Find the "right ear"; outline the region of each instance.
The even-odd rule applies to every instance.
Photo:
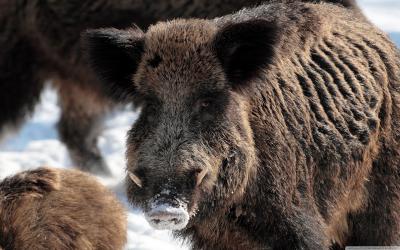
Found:
[[[227,79],[232,85],[233,88],[239,88],[247,84],[252,78],[256,77],[274,61],[276,57],[276,49],[281,42],[281,38],[279,28],[275,22],[262,19],[253,19],[251,20],[229,24],[222,28],[216,35],[213,42],[214,50],[225,72]]]
[[[144,43],[144,33],[139,27],[135,26],[126,30],[120,30],[112,28],[88,30],[83,34],[84,45],[88,54],[89,63],[96,73],[105,83],[107,91],[111,93],[111,96],[120,100],[132,97],[135,91],[132,77],[136,72],[143,53]]]

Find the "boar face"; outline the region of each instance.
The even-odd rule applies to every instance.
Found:
[[[167,23],[161,23],[151,27],[145,35],[136,27],[124,31],[112,29],[90,31],[86,34],[91,62],[94,68],[105,81],[111,86],[115,94],[133,100],[141,105],[141,114],[128,134],[127,146],[128,194],[130,201],[143,209],[150,224],[156,228],[177,230],[185,228],[192,216],[206,216],[204,208],[228,206],[242,195],[255,170],[256,154],[250,121],[251,115],[251,101],[245,89],[250,88],[251,82],[270,62],[273,55],[275,26],[266,21],[256,20],[235,24],[228,24],[221,28],[209,21],[193,20],[177,20]]]

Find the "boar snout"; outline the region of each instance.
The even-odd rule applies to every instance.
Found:
[[[149,210],[145,214],[146,219],[153,228],[160,230],[180,230],[186,227],[188,223],[189,219],[189,214],[187,210],[187,205],[181,202],[177,201],[170,202],[166,200],[162,199],[152,203]]]

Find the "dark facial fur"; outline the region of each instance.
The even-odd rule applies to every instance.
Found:
[[[216,201],[220,200],[213,193],[234,200],[231,192],[242,189],[247,185],[247,179],[252,170],[255,152],[252,152],[252,135],[248,133],[249,128],[248,119],[242,110],[246,110],[248,105],[245,100],[235,93],[231,89],[224,79],[223,70],[212,73],[211,68],[204,67],[208,64],[213,65],[219,65],[215,57],[211,52],[208,41],[213,34],[213,27],[201,22],[195,23],[176,22],[169,24],[171,28],[161,33],[157,30],[150,29],[147,34],[148,41],[136,79],[138,93],[145,98],[142,115],[130,133],[128,147],[129,171],[143,173],[144,186],[149,185],[150,190],[170,185],[172,189],[178,189],[177,193],[189,202],[190,212],[194,215],[200,198],[209,202],[212,196]],[[198,31],[178,40],[173,44],[169,43],[164,47],[165,42],[176,37],[175,30],[179,32],[180,28]],[[224,183],[220,176],[232,176],[228,171],[233,171],[244,178]],[[203,169],[207,169],[207,173],[201,185],[195,186],[196,175]],[[161,61],[156,68],[147,63],[155,55],[161,55]],[[188,47],[196,41],[200,43],[198,47]],[[152,198],[143,196],[143,201]],[[168,176],[174,183],[168,183]],[[162,190],[154,190],[153,195]],[[220,189],[215,188],[217,182]],[[175,73],[181,76],[177,79]]]

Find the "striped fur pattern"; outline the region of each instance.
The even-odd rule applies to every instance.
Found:
[[[272,20],[278,19],[283,30],[287,32],[284,36],[285,41],[278,45],[279,49],[278,56],[273,68],[262,77],[265,81],[258,84],[255,92],[250,93],[256,96],[256,120],[273,119],[279,124],[276,128],[288,142],[290,150],[284,153],[292,156],[296,166],[292,169],[299,196],[306,189],[315,204],[313,208],[325,224],[325,231],[330,241],[342,246],[351,245],[395,245],[400,241],[400,205],[399,134],[399,122],[400,61],[399,52],[385,34],[372,26],[357,12],[334,8],[326,4],[310,6],[292,4],[296,9],[280,10],[278,5],[244,11],[237,15],[244,19],[265,16]],[[301,202],[301,197],[295,197],[293,201]],[[285,17],[277,17],[272,13],[278,13]],[[270,126],[270,122],[264,121],[265,126]],[[260,143],[259,148],[266,148]]]

